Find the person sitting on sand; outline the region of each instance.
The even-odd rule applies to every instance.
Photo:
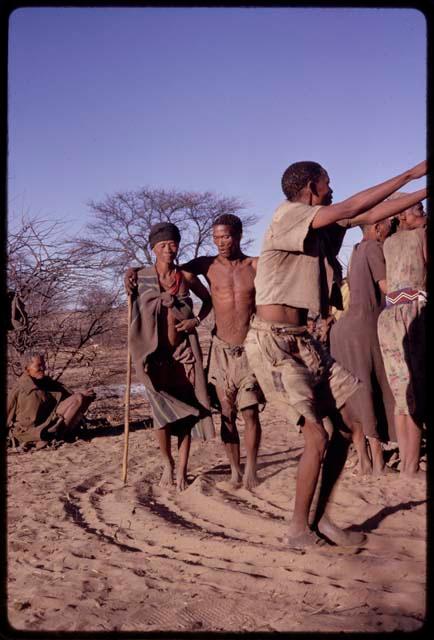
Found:
[[[202,361],[202,354],[195,329],[208,314],[212,307],[210,295],[205,286],[192,274],[181,269],[175,265],[180,239],[179,229],[173,223],[158,223],[152,226],[149,237],[149,244],[156,257],[154,266],[140,268],[137,273],[137,291],[132,292],[132,319],[130,331],[130,352],[138,377],[145,386],[153,417],[153,423],[163,460],[163,471],[159,486],[170,486],[173,482],[174,461],[171,452],[171,434],[178,437],[178,460],[176,476],[176,485],[179,492],[187,488],[187,466],[192,435],[205,440],[215,436]],[[193,316],[193,304],[189,295],[191,289],[203,303],[197,316]]]
[[[419,178],[427,172],[425,162],[383,183],[361,192],[333,206],[327,171],[316,162],[297,162],[288,167],[282,176],[282,189],[287,199],[278,207],[266,232],[258,264],[255,282],[256,294],[256,311],[244,344],[250,365],[267,400],[283,409],[286,419],[299,427],[304,437],[304,449],[299,464],[296,484],[294,512],[289,528],[288,543],[293,549],[323,543],[322,536],[337,544],[360,544],[365,537],[360,533],[340,530],[328,517],[325,509],[336,481],[345,463],[349,445],[336,428],[328,446],[328,437],[322,421],[323,417],[344,408],[346,401],[359,387],[359,381],[329,356],[324,348],[320,348],[306,329],[308,310],[320,313],[323,318],[327,317],[330,305],[342,307],[336,297],[340,295],[341,273],[336,256],[341,247],[346,227],[352,224],[373,223],[402,211],[426,196],[426,189],[405,196],[399,205],[397,200],[381,202],[411,180]],[[313,521],[309,521],[311,507],[322,468],[322,475]]]
[[[422,429],[426,416],[426,301],[427,251],[426,219],[421,202],[400,212],[398,231],[384,242],[384,255],[386,263],[386,281],[387,285],[386,304],[378,319],[378,335],[387,376],[395,401],[395,427],[401,460],[400,469],[403,478],[425,479],[425,472],[419,469]],[[404,201],[408,196],[397,194],[396,202]]]
[[[238,486],[242,479],[244,487],[250,490],[257,486],[256,463],[261,434],[261,428],[258,415],[260,403],[264,401],[256,379],[249,366],[243,344],[254,308],[254,280],[256,273],[257,258],[247,256],[241,251],[242,223],[239,217],[231,214],[223,214],[213,221],[212,231],[214,243],[218,250],[218,256],[202,256],[180,266],[183,270],[198,275],[203,275],[209,284],[215,317],[215,322],[207,367],[209,383],[215,387],[216,393],[221,414],[221,436],[231,468],[231,481],[234,486]],[[236,425],[237,411],[241,413],[245,426],[246,464],[242,478],[240,464],[240,439]],[[134,269],[130,268],[125,275],[125,285],[128,292],[134,289],[137,280]]]
[[[68,440],[74,437],[81,420],[89,406],[96,396],[92,389],[72,393],[63,385],[46,374],[46,365],[43,353],[31,352],[24,356],[25,370],[18,380],[10,395],[8,403],[7,422],[10,439],[24,446],[35,444],[39,447],[51,440]]]
[[[386,375],[377,334],[377,324],[379,315],[384,306],[384,295],[386,288],[386,269],[382,245],[390,231],[391,223],[389,219],[370,225],[361,225],[363,236],[362,241],[354,246],[349,263],[348,276],[350,299],[348,310],[331,329],[330,351],[333,358],[364,383],[361,391],[348,399],[347,407],[352,419],[351,429],[353,441],[358,457],[358,471],[360,475],[372,474],[379,475],[390,471],[384,460],[381,440],[395,440],[394,425],[394,400]],[[368,456],[367,443],[372,457]]]

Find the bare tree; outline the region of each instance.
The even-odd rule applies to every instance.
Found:
[[[178,226],[182,236],[178,258],[180,262],[214,251],[211,234],[213,220],[223,214],[235,214],[241,218],[246,231],[257,222],[257,216],[246,213],[244,204],[236,198],[221,197],[209,192],[202,193],[144,188],[136,191],[118,192],[99,202],[92,201],[88,204],[95,220],[87,226],[86,237],[79,237],[74,248],[87,262],[99,263],[101,269],[106,269],[119,276],[127,266],[135,264],[152,264],[152,256],[148,242],[149,233],[152,225],[157,222],[172,222]],[[249,245],[248,237],[244,243],[244,248]]]
[[[8,332],[9,368],[16,374],[20,373],[23,365],[22,356],[26,351],[33,350],[44,352],[50,369],[57,380],[66,369],[75,364],[91,363],[96,353],[87,347],[95,337],[110,329],[111,323],[111,311],[118,301],[119,291],[106,289],[94,279],[93,285],[89,287],[89,273],[82,260],[72,251],[65,235],[63,224],[52,223],[36,218],[23,218],[16,228],[9,231],[7,272],[8,288],[18,294],[25,307],[27,322],[23,329]]]

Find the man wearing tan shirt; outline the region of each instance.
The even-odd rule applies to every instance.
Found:
[[[341,530],[325,515],[325,507],[345,461],[349,443],[336,428],[328,446],[328,437],[322,421],[324,417],[343,408],[347,399],[358,389],[359,381],[331,358],[306,331],[308,309],[327,317],[330,305],[339,306],[340,269],[336,258],[345,233],[345,227],[382,220],[401,211],[426,197],[426,189],[422,189],[403,198],[382,202],[391,194],[409,182],[426,174],[425,161],[399,175],[332,206],[332,193],[327,172],[316,162],[298,162],[289,166],[283,175],[282,188],[287,199],[277,209],[265,236],[255,278],[256,298],[256,313],[245,341],[247,357],[267,400],[280,406],[291,423],[297,425],[303,433],[305,444],[298,468],[294,511],[289,529],[288,542],[290,547],[297,548],[324,543],[324,538],[336,544],[360,544],[366,538],[363,534]],[[323,470],[315,512],[310,526],[309,514],[322,466]]]

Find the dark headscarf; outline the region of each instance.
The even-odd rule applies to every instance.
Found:
[[[179,243],[181,238],[179,229],[175,224],[166,222],[162,222],[152,225],[149,236],[149,244],[152,249],[158,242],[170,240]]]

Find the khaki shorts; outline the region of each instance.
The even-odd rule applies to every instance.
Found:
[[[253,316],[248,334],[244,343],[249,363],[255,374],[267,401],[272,402],[283,411],[284,415],[295,425],[304,423],[302,418],[317,422],[337,408],[342,407],[350,396],[359,388],[359,380],[332,359],[324,347],[307,332],[306,328],[287,324],[266,322]]]
[[[263,398],[255,376],[248,362],[244,345],[230,345],[213,334],[208,363],[208,381],[223,392],[231,407],[235,407],[239,410],[258,404],[263,403]]]

